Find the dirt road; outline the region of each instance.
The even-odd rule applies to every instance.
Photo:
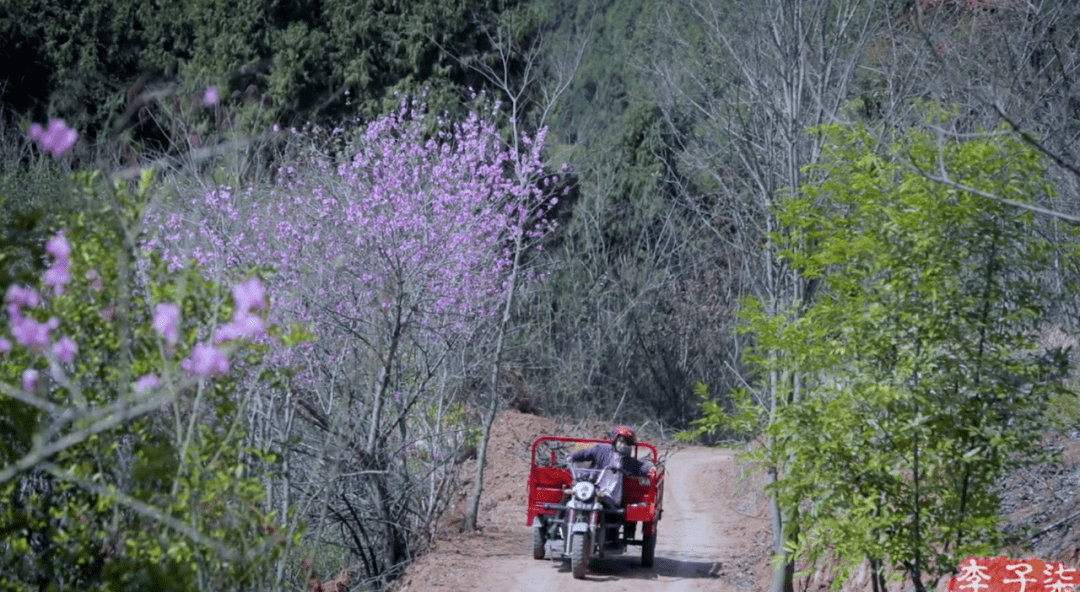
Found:
[[[602,592],[663,590],[724,592],[759,589],[768,579],[763,561],[767,560],[768,526],[759,484],[741,475],[733,452],[703,448],[686,448],[673,453],[667,461],[664,511],[660,525],[653,569],[640,566],[640,553],[633,548],[630,554],[592,562],[585,580],[573,580],[568,561],[532,560],[529,528],[524,525],[524,499],[514,517],[516,524],[490,525],[483,533],[445,541],[410,570],[402,590],[437,590],[451,592],[471,590],[510,591],[585,590]]]
[[[577,437],[602,437],[606,426],[564,421],[508,411],[498,417],[492,433],[492,453],[481,501],[482,533],[459,534],[450,515],[434,549],[411,565],[392,592],[498,592],[558,590],[562,592],[671,591],[735,592],[768,590],[773,569],[768,564],[771,539],[761,473],[745,475],[735,452],[697,447],[679,448],[668,457],[664,507],[653,569],[641,568],[639,552],[592,563],[585,580],[574,580],[567,562],[531,559],[531,530],[525,524],[530,445],[537,436],[555,434]],[[1045,524],[1076,512],[1076,501],[1070,494],[1080,481],[1080,436],[1067,448],[1067,470],[1041,474],[1044,489],[1034,490],[1027,472],[1016,476],[1018,484],[1007,497],[1005,507],[1022,523],[1031,523],[1028,513],[1044,511],[1062,491],[1070,491],[1068,503],[1037,519],[1034,524]],[[1074,529],[1065,528],[1043,535],[1031,553],[1045,560],[1080,566],[1080,543]],[[830,586],[827,564],[796,582],[796,590],[826,592]],[[841,590],[850,592],[870,589],[869,571],[865,562]],[[461,517],[470,486],[466,477],[457,496],[456,512]],[[888,589],[895,592],[908,589],[908,580],[889,581]],[[470,475],[475,466],[461,465],[462,475]]]

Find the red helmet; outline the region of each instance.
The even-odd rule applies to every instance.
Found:
[[[635,445],[636,441],[633,430],[629,426],[622,425],[615,427],[612,433],[612,443],[614,444],[615,440],[621,436],[625,438],[630,445]]]

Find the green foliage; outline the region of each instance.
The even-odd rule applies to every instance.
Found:
[[[640,74],[640,67],[647,63],[657,49],[656,32],[650,28],[667,17],[664,4],[646,0],[559,0],[543,4],[544,31],[553,54],[546,59],[555,64],[561,64],[585,43],[580,63],[565,98],[559,105],[552,124],[553,133],[565,144],[581,146],[587,150],[611,142],[616,142],[626,126],[622,125],[631,110],[638,106],[654,102],[655,98]]]
[[[12,166],[6,170],[0,169],[0,286],[6,286],[14,282],[27,283],[34,280],[45,269],[42,265],[44,239],[52,228],[56,227],[60,217],[71,208],[68,197],[70,193],[69,183],[51,163],[39,160],[28,166]]]
[[[0,18],[0,59],[21,65],[21,79],[11,80],[3,99],[14,113],[23,114],[30,108],[38,118],[45,112],[63,114],[68,123],[81,130],[87,129],[89,122],[103,122],[120,107],[124,94],[115,91],[123,81],[134,81],[139,72],[138,52],[131,49],[138,44],[139,34],[132,19],[135,1],[66,3],[43,0],[12,0],[5,3]]]
[[[764,426],[765,415],[763,407],[743,388],[728,393],[727,398],[731,406],[730,412],[722,406],[720,402],[709,396],[707,384],[699,382],[694,385],[694,393],[700,400],[700,416],[691,422],[692,429],[681,432],[676,435],[677,440],[686,442],[695,441],[703,437],[715,438],[724,436],[751,437],[759,434]]]
[[[830,553],[841,559],[837,587],[865,557],[914,575],[940,576],[951,571],[965,555],[995,553],[1002,543],[995,486],[1012,468],[1045,458],[1039,439],[1047,425],[1045,402],[1061,389],[1057,382],[1045,379],[1035,341],[1044,308],[1054,296],[1040,283],[1040,273],[1048,268],[1050,245],[1032,230],[1032,217],[988,195],[1024,202],[1049,193],[1037,153],[1005,134],[959,141],[912,129],[882,143],[866,127],[834,125],[815,130],[828,140],[821,164],[806,171],[810,181],[780,205],[777,214],[783,229],[775,238],[787,261],[805,277],[821,283],[814,301],[771,315],[760,307],[747,307],[743,329],[755,338],[755,351],[746,359],[764,376],[779,376],[783,395],[766,433],[775,441],[766,462],[784,467],[775,491],[784,507],[798,508],[801,536],[791,542],[812,559]],[[947,173],[952,186],[926,178]]]
[[[451,433],[460,432],[461,436],[455,439],[462,447],[476,447],[482,434],[482,429],[476,425],[476,419],[474,411],[467,405],[461,402],[453,402],[442,414],[442,425],[440,426],[443,430]],[[428,412],[430,420],[437,416],[437,410],[433,409]]]
[[[146,259],[134,241],[140,212],[153,186],[149,173],[129,188],[126,182],[103,188],[96,176],[83,174],[75,178],[84,211],[64,221],[70,245],[70,282],[63,294],[46,297],[46,305],[25,314],[61,319],[57,332],[72,338],[80,347],[72,363],[49,370],[56,361],[21,347],[0,356],[0,382],[20,385],[23,368],[38,368],[42,376],[33,394],[54,405],[55,413],[0,395],[0,419],[5,437],[0,443],[0,470],[7,471],[27,457],[36,461],[0,484],[0,580],[2,589],[159,590],[265,590],[273,581],[272,569],[286,542],[273,526],[278,518],[261,507],[264,493],[258,468],[274,463],[273,457],[244,446],[246,420],[242,402],[234,400],[232,380],[194,381],[177,368],[194,344],[231,313],[225,288],[205,279],[194,266],[169,275],[160,260]],[[180,304],[183,322],[179,344],[164,344],[150,325],[153,306],[161,301]],[[137,377],[151,372],[161,377],[161,386],[144,395],[131,387]],[[258,349],[243,361],[234,355],[233,365],[258,363]],[[41,445],[67,442],[52,454],[40,455]],[[108,423],[114,414],[127,414],[121,422]]]
[[[1080,389],[1073,383],[1066,391],[1054,393],[1049,398],[1047,405],[1047,419],[1054,427],[1063,428],[1075,426],[1080,423]]]
[[[668,132],[657,107],[649,105],[635,105],[626,114],[622,125],[623,134],[616,144],[616,159],[610,171],[604,171],[604,175],[610,175],[613,187],[608,199],[610,215],[606,216],[602,224],[604,243],[609,246],[612,258],[627,255],[642,257],[644,251],[655,249],[663,232],[663,227],[670,217],[671,202],[675,201],[669,172],[676,159],[674,149],[675,141]]]
[[[516,12],[516,1],[447,3],[436,0],[404,2],[357,2],[353,0],[302,1],[285,4],[272,0],[199,0],[184,3],[120,0],[71,3],[59,0],[13,0],[0,13],[0,57],[29,67],[21,79],[11,80],[3,99],[18,114],[61,116],[92,141],[143,91],[158,91],[176,83],[178,101],[200,93],[208,85],[217,85],[224,104],[233,107],[251,100],[265,108],[261,132],[274,119],[291,126],[300,121],[324,121],[358,113],[366,119],[385,111],[395,92],[418,94],[429,88],[427,101],[433,113],[457,109],[470,88],[483,89],[488,84],[467,65],[476,61],[493,62],[500,58],[488,35],[489,28]],[[159,132],[160,114],[147,121],[144,110],[133,123],[142,139]],[[522,40],[536,31],[526,26],[514,32]],[[522,65],[510,63],[513,72]]]

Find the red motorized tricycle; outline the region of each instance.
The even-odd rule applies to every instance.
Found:
[[[570,452],[605,442],[601,440],[541,436],[532,444],[531,467],[528,483],[528,509],[527,524],[532,526],[533,555],[535,559],[570,559],[573,576],[578,579],[584,578],[590,559],[625,554],[628,545],[641,546],[641,565],[652,568],[656,542],[657,525],[662,513],[664,474],[654,445],[639,442],[634,445],[632,455],[657,465],[658,471],[655,480],[643,475],[625,475],[620,466],[598,469],[570,465],[564,460]],[[604,484],[612,482],[613,477],[622,481],[622,503],[606,497]],[[638,539],[638,522],[642,525]]]

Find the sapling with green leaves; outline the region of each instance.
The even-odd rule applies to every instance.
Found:
[[[777,486],[788,503],[806,506],[804,548],[814,554],[830,550],[852,567],[861,557],[906,574],[916,588],[949,572],[967,555],[997,552],[1002,544],[995,487],[1013,469],[1046,457],[1040,440],[1049,424],[1042,405],[1059,384],[1047,379],[1037,356],[1038,328],[1047,321],[1043,311],[1054,296],[1040,279],[1050,263],[1051,245],[1034,230],[1032,215],[987,196],[1029,202],[1051,194],[1037,153],[1006,134],[960,141],[920,130],[905,130],[885,146],[863,128],[834,126],[820,130],[830,141],[822,164],[811,171],[811,181],[783,205],[779,216],[787,232],[788,260],[807,277],[821,281],[820,294],[797,322],[783,328],[774,346],[788,354],[777,358],[782,365],[804,369],[810,383],[802,404],[783,410],[771,429],[785,442],[784,451],[795,459]],[[941,170],[972,191],[957,190],[926,177]]]
[[[1012,207],[1000,198],[1027,203],[1052,194],[1037,153],[1005,133],[962,140],[919,129],[900,130],[884,142],[864,127],[835,125],[815,129],[826,141],[821,163],[806,170],[808,181],[777,207],[781,230],[774,236],[788,264],[818,286],[812,300],[774,315],[754,300],[746,301],[741,328],[755,343],[746,360],[762,375],[802,373],[803,397],[758,419],[776,444],[766,462],[786,467],[775,486],[782,505],[799,509],[799,535],[790,544],[812,562],[830,554],[840,560],[833,585],[840,586],[864,559],[874,567],[874,587],[879,590],[887,573],[904,574],[919,591],[954,569],[962,557],[1000,552],[1002,541],[996,487],[1011,470],[1046,457],[1040,440],[1051,423],[1043,404],[1060,386],[1040,359],[1037,340],[1047,306],[1056,296],[1042,280],[1051,262],[1051,245],[1036,232],[1032,212]],[[698,424],[703,431],[722,424],[720,408]],[[938,115],[926,129],[946,128],[947,116]],[[956,182],[951,186],[933,180],[943,173]]]

